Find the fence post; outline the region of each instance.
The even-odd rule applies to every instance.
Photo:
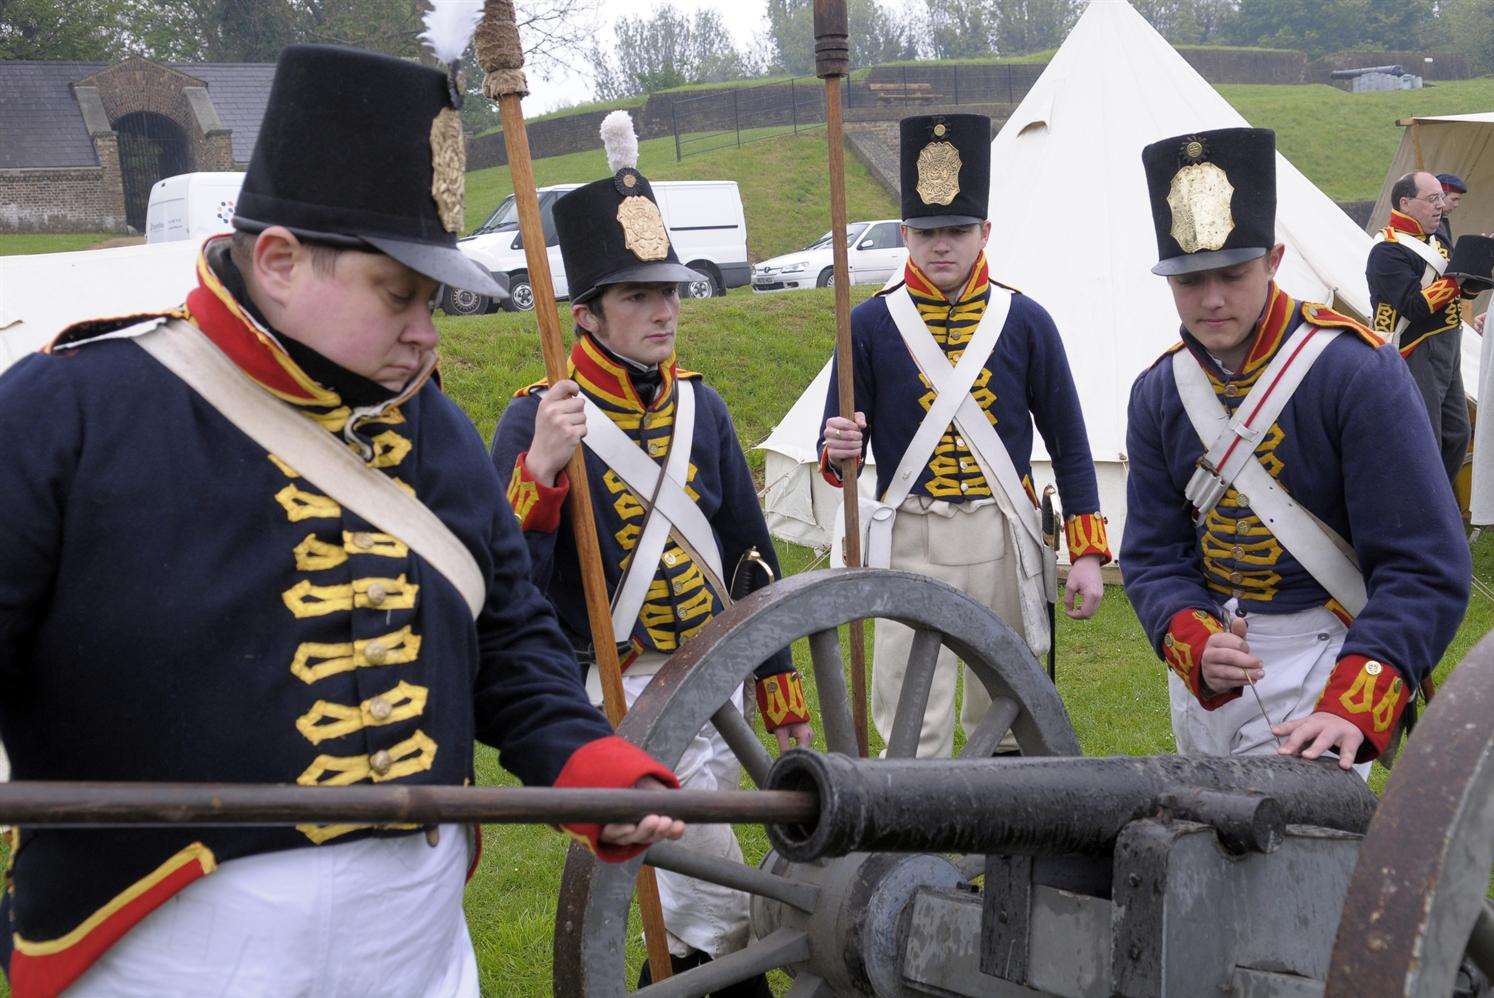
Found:
[[[679,130],[677,101],[671,99],[671,113],[674,136],[676,148],[676,154],[677,162],[682,160],[680,132]]]
[[[739,105],[738,96],[739,88],[732,88],[732,96],[734,119],[734,126],[736,134],[736,143],[739,149],[741,145],[740,130]]]
[[[797,125],[797,110],[796,93],[794,79],[790,77],[790,93],[791,113],[794,133],[796,136],[798,132]]]
[[[951,67],[952,72],[954,104],[958,106],[960,104],[959,77],[958,63],[953,63]]]
[[[1012,66],[1009,64],[1005,67],[1007,80],[1008,94],[1008,103],[1014,103],[1013,80]]]

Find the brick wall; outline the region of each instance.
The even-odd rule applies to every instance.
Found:
[[[104,167],[55,168],[22,170],[0,170],[0,231],[125,231],[123,195],[118,176],[117,150],[113,158],[112,179]]]

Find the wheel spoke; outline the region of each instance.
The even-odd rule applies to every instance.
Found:
[[[772,765],[772,758],[757,737],[754,731],[733,703],[727,702],[712,717],[712,722],[756,786],[760,788],[766,785],[768,773]]]
[[[809,637],[812,663],[826,745],[829,751],[855,756],[858,750],[849,695],[847,689],[837,627],[812,633]]]
[[[968,738],[961,754],[961,758],[989,758],[994,754],[1020,712],[1020,707],[1012,698],[998,697],[992,701],[989,711]]]
[[[941,636],[936,630],[918,629],[914,635],[886,753],[888,758],[908,758],[916,755],[935,671],[941,647]]]
[[[726,955],[635,992],[641,998],[690,998],[715,992],[773,969],[805,961],[809,956],[808,936],[800,930],[782,928],[741,950]]]
[[[812,915],[818,901],[819,891],[814,885],[799,882],[735,861],[707,855],[674,843],[659,843],[650,847],[644,858],[645,863],[664,870],[779,901]]]

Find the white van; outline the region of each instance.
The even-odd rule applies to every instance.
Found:
[[[168,177],[157,182],[151,189],[146,222],[146,243],[155,243],[190,239],[198,242],[205,237],[231,231],[231,223],[244,172],[197,172]]]
[[[730,181],[658,181],[651,184],[678,259],[707,278],[681,287],[683,296],[701,298],[724,294],[726,289],[743,286],[750,282],[745,220],[738,185]],[[532,309],[534,302],[514,199],[511,194],[473,234],[458,241],[465,254],[494,274],[508,276],[511,296],[503,306],[516,312]],[[570,184],[540,188],[538,192],[542,223],[557,298],[569,296],[553,218],[553,205],[564,194],[582,185]],[[442,308],[450,314],[476,314],[492,310],[492,302],[480,295],[448,289],[442,300]]]

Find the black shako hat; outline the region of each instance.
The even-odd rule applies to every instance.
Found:
[[[602,122],[602,134],[614,175],[569,192],[554,202],[553,215],[571,300],[580,305],[592,300],[609,285],[637,282],[670,283],[705,280],[705,276],[679,263],[649,181],[636,169],[637,142],[630,116],[626,112],[614,111]]]
[[[1274,132],[1268,129],[1232,128],[1206,131],[1172,137],[1146,146],[1142,153],[1158,246],[1159,262],[1151,269],[1154,274],[1169,276],[1231,266],[1265,256],[1275,244],[1276,180]]]
[[[990,119],[982,114],[946,114],[908,117],[900,121],[900,176],[902,220],[906,226],[922,229],[978,224],[988,217],[991,142]]]
[[[459,114],[452,104],[447,74],[411,61],[337,46],[291,45],[281,52],[263,121],[236,205],[234,228],[253,233],[280,224],[300,237],[336,245],[376,249],[437,282],[500,299],[508,297],[503,288],[456,246],[462,225],[465,154]]]
[[[1494,238],[1479,235],[1469,234],[1458,238],[1445,271],[1446,275],[1456,277],[1464,290],[1481,292],[1494,287]]]

